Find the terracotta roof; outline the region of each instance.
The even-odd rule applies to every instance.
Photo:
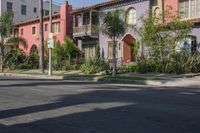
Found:
[[[36,18],[32,20],[25,21],[15,24],[15,27],[17,27],[30,24],[37,23],[41,20],[38,18]],[[55,14],[53,15],[53,19],[58,18],[60,17],[60,13]],[[49,16],[45,16],[47,17],[44,17],[44,21],[45,21],[49,20]]]
[[[111,0],[104,2],[100,3],[90,6],[80,8],[74,9],[73,8],[72,14],[79,13],[80,12],[89,10],[94,9],[105,6],[107,6],[117,3],[125,1],[126,0]]]

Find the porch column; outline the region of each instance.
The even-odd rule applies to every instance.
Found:
[[[81,13],[81,21],[80,26],[84,25],[83,24],[83,13]]]
[[[76,22],[76,15],[73,15],[73,27],[75,27],[75,22],[76,24],[75,20]]]
[[[90,14],[90,25],[92,25],[92,13],[93,11],[91,9]]]

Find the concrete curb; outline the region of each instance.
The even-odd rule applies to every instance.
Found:
[[[26,78],[41,79],[60,80],[77,81],[81,81],[95,83],[111,83],[124,84],[128,84],[145,85],[155,86],[166,87],[188,87],[186,86],[195,87],[200,87],[200,78],[199,76],[196,80],[194,77],[189,78],[185,78],[171,79],[152,80],[132,80],[124,79],[126,80],[120,79],[114,79],[95,77],[68,77],[60,76],[52,75],[54,76],[43,75],[25,74],[7,73],[0,73],[0,76],[8,76],[13,77],[11,76],[18,77]]]
[[[199,80],[193,80],[192,78],[186,79],[185,78],[169,80],[168,79],[154,80],[127,80],[117,79],[101,78],[81,78],[75,77],[77,78],[63,78],[66,80],[84,81],[98,83],[112,83],[123,84],[127,84],[144,85],[154,86],[167,87],[186,87],[190,86],[191,87],[198,88],[200,87],[200,83]]]
[[[0,73],[1,76],[7,76],[12,77],[13,76],[20,77],[24,77],[38,79],[48,79],[59,80],[63,79],[63,76],[54,76],[56,75],[51,76],[45,75],[41,75],[27,74],[23,74],[9,73]]]

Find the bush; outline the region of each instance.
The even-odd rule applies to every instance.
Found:
[[[142,73],[155,72],[157,73],[164,72],[172,74],[172,73],[176,74],[195,73],[199,73],[200,71],[200,54],[182,53],[177,53],[174,55],[169,57],[168,62],[164,62],[166,63],[166,68],[162,68],[161,62],[159,60],[153,59],[144,59],[140,61],[138,61],[138,63],[131,64],[120,67],[118,70],[119,73],[137,72]],[[163,69],[165,70],[162,70]]]
[[[181,74],[186,73],[196,73],[200,72],[200,55],[198,54],[182,53],[177,53],[174,58],[176,60],[171,60],[169,64],[168,72],[171,73]]]
[[[66,65],[64,68],[65,71],[74,70],[79,70],[80,69],[80,65]]]
[[[27,57],[26,60],[26,61],[24,65],[27,66],[27,69],[38,69],[39,67],[39,56],[37,52],[33,52],[35,53],[29,54],[31,55]]]
[[[14,69],[38,69],[39,63],[39,57],[37,53],[33,53],[29,56],[26,56],[24,52],[22,51],[24,50],[18,49],[12,49],[6,56],[5,61],[5,65],[11,69],[13,70]]]
[[[138,71],[138,67],[137,63],[132,63],[134,64],[125,65],[121,67],[118,69],[118,73],[123,73],[136,72]]]
[[[106,71],[109,67],[108,61],[107,63],[105,60],[101,59],[88,59],[90,60],[86,60],[84,64],[82,64],[80,68],[83,73],[87,74],[91,74],[98,73],[104,71]]]
[[[5,59],[5,63],[4,61],[5,66],[10,68],[11,69],[16,69],[18,65],[23,64],[25,62],[26,58],[25,53],[24,54],[23,50],[19,49],[13,49],[6,55]]]

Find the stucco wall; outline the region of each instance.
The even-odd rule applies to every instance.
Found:
[[[39,7],[39,0],[0,0],[1,1],[0,5],[1,3],[1,13],[7,10],[7,2],[12,2],[13,4],[13,10],[15,15],[14,16],[14,21],[15,23],[19,23],[19,22],[23,21],[27,20],[26,21],[37,17],[37,15],[38,17],[40,12]],[[26,15],[22,15],[21,12],[21,5],[26,5]],[[59,8],[57,6],[52,8],[54,9],[52,10],[57,10],[55,11],[59,12]],[[44,9],[49,10],[49,6],[48,8],[47,4],[44,4]],[[35,7],[36,9],[37,7],[37,12],[35,13],[33,12]]]
[[[40,43],[39,39],[40,33],[39,35],[40,24],[38,20],[37,22],[25,24],[23,24],[18,27],[19,29],[19,36],[24,38],[26,39],[28,44],[28,48],[26,49],[24,49],[21,45],[20,48],[24,50],[26,54],[29,54],[31,49],[33,45],[36,45],[39,50],[39,43]],[[53,19],[53,23],[61,22],[60,23],[60,32],[56,33],[54,33],[54,38],[56,41],[60,41],[62,43],[64,42],[64,38],[66,35],[71,36],[68,28],[70,23],[69,22],[71,18],[69,14],[70,12],[71,6],[66,3],[61,6],[60,14],[60,18]],[[46,32],[44,29],[44,40],[46,41],[48,40],[48,36],[50,27],[49,27],[50,25],[49,20],[45,20],[47,21],[44,21],[44,27],[45,29],[45,24],[48,24],[48,29]],[[34,35],[32,35],[32,27],[36,27],[36,34]],[[23,29],[23,35],[21,35],[21,29]]]
[[[106,12],[114,10],[118,8],[120,8],[126,11],[128,9],[131,7],[134,7],[136,9],[137,13],[137,26],[141,26],[141,21],[139,20],[141,16],[142,16],[149,11],[150,3],[148,0],[143,0],[145,1],[131,1],[120,6],[120,5],[113,6],[109,7],[106,7],[99,10],[102,12]],[[107,59],[108,55],[108,41],[111,41],[108,37],[101,32],[99,34],[99,42],[101,50],[101,54],[103,55],[103,58]],[[128,34],[130,34],[137,40],[139,40],[139,36],[135,33],[133,29],[129,28],[128,28],[125,35],[120,38],[118,38],[117,53],[117,58],[121,58],[123,54],[122,51],[123,51],[121,42],[124,37],[125,36]],[[99,16],[101,16],[100,21],[101,19],[100,23],[102,24],[102,19],[103,21],[102,15]]]

